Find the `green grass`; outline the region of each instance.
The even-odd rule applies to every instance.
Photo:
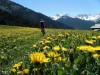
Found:
[[[59,32],[59,33],[63,31],[63,30],[58,31],[60,30],[58,29],[46,29],[46,35],[44,36],[42,36],[41,30],[37,28],[30,28],[14,26],[2,26],[4,25],[0,26],[0,51],[5,53],[5,55],[6,53],[5,58],[9,59],[6,61],[4,61],[4,64],[2,61],[1,67],[0,69],[4,71],[11,69],[11,68],[13,64],[18,62],[19,61],[23,61],[23,57],[26,55],[30,54],[30,53],[32,49],[33,44],[36,43],[41,40],[45,38],[53,33],[54,34],[55,32],[55,34]],[[9,56],[10,54],[10,58]]]
[[[57,37],[58,41],[52,41],[52,43],[47,46],[50,46],[51,47],[51,51],[55,45],[59,45],[69,48],[67,49],[72,49],[76,52],[75,57],[76,61],[79,63],[81,63],[77,60],[80,58],[76,58],[79,53],[78,51],[77,53],[76,49],[76,47],[82,45],[86,44],[84,40],[87,39],[89,39],[90,40],[92,36],[99,36],[100,34],[100,32],[98,32],[90,30],[75,30],[59,29],[46,29],[46,33],[45,36],[42,36],[41,30],[38,28],[19,27],[17,26],[7,26],[1,25],[0,28],[0,71],[2,71],[4,73],[10,74],[11,72],[12,66],[16,63],[20,62],[21,61],[25,63],[30,62],[26,60],[30,59],[29,58],[29,55],[33,52],[44,46],[40,45],[39,45],[38,49],[33,48],[34,43],[35,44],[38,44],[41,40],[46,39],[48,38],[46,37],[51,37],[56,39]],[[58,71],[59,74],[57,75],[63,75],[63,72],[61,68]],[[100,46],[100,43],[97,41],[98,42],[91,46]],[[64,35],[64,37],[58,38],[59,33]],[[72,70],[72,75],[74,74],[75,75],[74,71]],[[60,63],[56,63],[59,64],[62,68],[61,62]],[[62,40],[66,40],[64,42],[60,41]],[[68,33],[68,35],[65,35],[65,33]],[[69,64],[69,66],[71,70],[71,66]],[[96,65],[96,69],[97,67],[99,65]],[[68,64],[66,67],[68,68]],[[68,57],[70,56],[68,55],[67,55]],[[70,74],[71,72],[71,71],[69,72]],[[68,63],[69,63],[69,62],[65,62]],[[65,60],[67,61],[67,59]],[[76,62],[75,64],[77,64]],[[50,74],[52,75],[52,73]],[[92,73],[90,74],[92,75]]]

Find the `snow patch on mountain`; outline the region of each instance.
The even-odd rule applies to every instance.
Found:
[[[100,21],[100,14],[93,14],[95,15],[87,14],[83,14],[75,16],[69,16],[68,14],[62,15],[63,14],[58,14],[56,15],[52,17],[50,17],[54,20],[56,20],[60,18],[68,18],[68,17],[81,19],[83,20],[87,20],[88,22],[88,20],[93,21],[97,21],[99,19]]]
[[[64,15],[60,14],[56,14],[55,16],[51,17],[53,20],[56,20],[62,17]]]
[[[84,15],[79,15],[75,17],[83,20],[89,20],[94,21],[98,19],[99,17],[100,19],[100,14],[91,15],[89,14],[90,15],[82,14]]]

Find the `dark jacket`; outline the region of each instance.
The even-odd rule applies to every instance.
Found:
[[[45,28],[45,24],[44,21],[40,21],[41,28]]]

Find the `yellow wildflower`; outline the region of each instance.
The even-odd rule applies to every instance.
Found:
[[[85,50],[89,52],[95,53],[93,52],[95,52],[94,47],[90,46],[78,46],[77,49],[80,50],[84,51]]]
[[[53,49],[53,50],[58,51],[60,50],[60,46],[58,45],[56,45]]]
[[[33,46],[35,49],[37,47],[35,43]]]
[[[19,62],[18,64],[19,68],[21,66],[23,62]]]
[[[23,75],[23,71],[19,71],[18,70],[17,75]]]
[[[95,36],[93,36],[92,39],[97,39],[97,37]]]
[[[28,69],[24,69],[23,72],[24,74],[28,74],[29,72],[29,70]]]
[[[100,36],[97,36],[98,39],[100,39]]]
[[[100,46],[96,46],[95,48],[94,46],[94,49],[96,53],[100,53]]]
[[[13,66],[13,68],[18,69],[19,69],[19,68],[22,64],[22,62],[20,62],[16,64]]]
[[[100,51],[100,46],[97,46],[93,48],[97,51]]]
[[[46,58],[44,54],[45,53],[40,52],[42,53],[37,52],[33,52],[33,53],[29,55],[31,62],[34,62],[32,63],[37,62],[42,63],[49,62],[49,58]]]
[[[58,57],[60,55],[58,53],[54,52],[49,52],[48,55],[50,57]]]
[[[100,54],[93,54],[93,57],[96,58],[100,57]]]
[[[53,61],[57,61],[55,62],[60,61],[62,60],[62,57],[57,57],[53,59],[55,60]]]
[[[58,37],[62,37],[64,35],[62,34],[58,34]]]
[[[57,38],[52,39],[55,41],[56,41],[59,39]]]
[[[46,50],[50,48],[49,46],[45,46],[44,48],[43,46],[43,50]]]
[[[62,51],[67,51],[67,48],[63,47],[61,47]]]
[[[93,40],[85,40],[85,42],[89,44],[93,44],[94,43]]]
[[[51,37],[47,37],[47,40],[52,40],[52,38]]]
[[[43,44],[44,44],[44,41],[41,41],[38,43]]]
[[[18,69],[19,69],[19,65],[17,64],[16,63],[13,67],[13,68]]]
[[[45,40],[45,43],[51,43],[51,41],[47,40]]]
[[[15,73],[16,71],[16,69],[12,69],[11,71]]]

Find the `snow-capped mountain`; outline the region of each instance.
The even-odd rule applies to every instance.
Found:
[[[52,19],[72,27],[76,29],[90,29],[90,27],[94,25],[94,21],[91,20],[95,20],[96,18],[95,19],[92,17],[92,19],[91,18],[90,19],[87,19],[89,16],[88,15],[83,15],[81,16],[81,15],[77,17],[73,17],[68,15],[68,14],[65,14],[65,15],[57,15],[57,16],[52,17]],[[87,17],[85,20],[84,17]],[[82,17],[80,18],[80,17]],[[98,18],[98,17],[97,18]]]
[[[56,20],[62,17],[64,15],[60,14],[56,14],[55,16],[51,17],[51,19]]]
[[[100,19],[100,14],[96,14],[92,15],[88,14],[90,15],[82,14],[84,15],[79,15],[75,17],[83,20],[87,20],[96,21],[99,17]]]
[[[60,18],[68,18],[66,17],[77,18],[83,20],[85,20],[90,21],[88,20],[93,21],[97,21],[99,19],[100,21],[100,14],[96,14],[92,15],[90,14],[86,14],[78,15],[73,17],[68,15],[68,14],[63,15],[59,14],[56,15],[52,17],[50,17],[54,20],[56,20]]]

